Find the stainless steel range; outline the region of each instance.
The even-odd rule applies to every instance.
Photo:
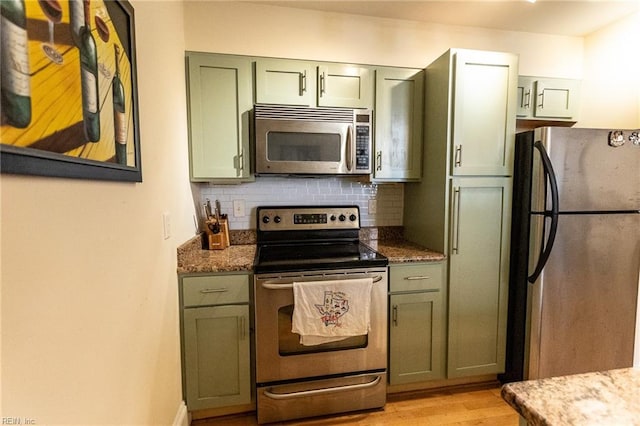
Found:
[[[254,266],[257,405],[258,422],[262,423],[381,407],[386,403],[388,259],[359,241],[360,217],[358,206],[287,207],[258,207],[257,212],[257,228],[258,248]],[[300,318],[307,318],[309,323],[300,324]],[[316,324],[319,331],[307,329]],[[359,322],[366,318],[366,328]],[[322,333],[333,334],[329,338]]]

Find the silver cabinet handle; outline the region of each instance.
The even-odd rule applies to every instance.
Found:
[[[381,381],[381,377],[377,375],[375,379],[369,382],[361,384],[341,386],[297,392],[278,394],[274,393],[269,390],[264,390],[264,395],[272,399],[281,400],[302,397],[313,396],[338,392],[344,392],[369,388],[375,386]]]
[[[376,156],[376,169],[377,171],[381,171],[382,169],[382,151],[377,151]]]
[[[544,90],[538,95],[540,99],[540,101],[538,107],[542,109],[544,108]]]
[[[409,277],[404,277],[405,280],[427,280],[432,278],[429,276],[407,276]]]
[[[241,172],[244,170],[244,152],[242,151],[238,154],[237,159],[238,157],[238,163],[236,168]]]
[[[239,340],[245,340],[246,336],[245,325],[246,320],[244,316],[240,316],[239,319]]]
[[[320,77],[320,96],[323,96],[326,91],[326,82],[325,73],[323,72],[321,72]]]
[[[530,89],[525,92],[523,102],[523,106],[525,109],[529,109],[530,107],[531,89]]]
[[[200,290],[200,293],[204,294],[217,293],[221,293],[226,292],[229,290],[226,288],[219,288],[215,289],[204,289]]]
[[[394,326],[397,326],[398,324],[398,306],[396,305],[395,304],[392,308],[392,321]]]
[[[307,90],[307,74],[306,70],[301,73],[300,74],[300,96],[302,96]]]
[[[455,167],[459,167],[461,166],[462,156],[462,145],[459,145],[455,147],[454,162]]]
[[[452,254],[459,254],[459,226],[460,204],[460,190],[459,186],[454,188],[453,209],[453,218],[454,222],[453,226],[452,247]]]

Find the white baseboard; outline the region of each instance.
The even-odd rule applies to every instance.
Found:
[[[188,413],[186,405],[184,401],[181,401],[177,411],[176,415],[172,424],[172,426],[189,426],[190,424]]]

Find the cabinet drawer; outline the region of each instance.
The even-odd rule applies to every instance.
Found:
[[[199,276],[185,277],[182,279],[183,289],[183,305],[186,307],[193,306],[216,305],[234,303],[249,303],[249,275],[222,275],[220,276]]]
[[[438,263],[426,264],[423,263],[419,264],[414,264],[392,265],[390,268],[390,292],[417,291],[435,289],[441,289],[443,282],[443,275],[444,267],[442,263]]]

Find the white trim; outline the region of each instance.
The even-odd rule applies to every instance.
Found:
[[[180,405],[179,406],[175,417],[173,421],[172,426],[189,426],[190,424],[189,418],[186,405],[184,401],[180,401]]]

